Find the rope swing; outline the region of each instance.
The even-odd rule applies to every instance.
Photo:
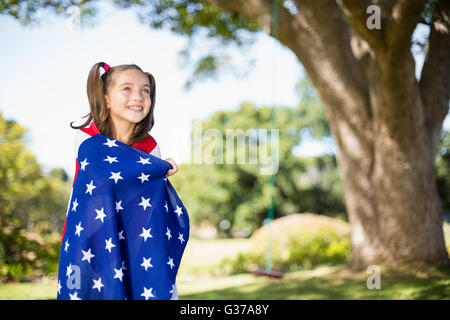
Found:
[[[272,173],[270,177],[269,184],[269,203],[268,216],[264,223],[268,227],[269,231],[269,235],[267,252],[266,261],[266,266],[265,270],[258,269],[253,272],[254,274],[266,276],[274,278],[282,278],[283,274],[272,270],[272,226],[271,224],[274,219],[274,195],[275,173]],[[276,94],[276,83],[275,79],[276,69],[276,40],[278,40],[278,0],[274,0],[272,10],[272,35],[275,40],[273,43],[272,70],[272,102],[270,122],[271,126],[270,135],[275,127],[275,115],[274,106]],[[271,152],[272,162],[273,160],[273,152]]]

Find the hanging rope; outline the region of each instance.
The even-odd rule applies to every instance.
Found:
[[[272,271],[272,222],[274,219],[274,208],[275,174],[273,170],[269,180],[269,201],[268,216],[264,221],[264,225],[268,226],[268,234],[269,232],[266,263],[266,269],[257,269],[252,272],[256,274],[277,278],[282,278],[284,274]],[[274,111],[276,92],[276,55],[278,35],[278,0],[273,0],[272,17],[272,35],[274,39],[273,44],[272,71],[272,103],[270,119],[270,131],[269,135],[270,137],[275,127],[275,109]],[[274,159],[274,155],[271,151],[271,163],[273,166]]]
[[[272,78],[272,103],[270,123],[271,123],[271,133],[275,126],[275,113],[274,108],[276,93],[276,76],[275,78],[276,70],[276,42],[278,38],[278,0],[273,0],[272,17],[272,35],[274,39],[273,45]],[[271,222],[273,221],[274,217],[274,193],[275,173],[272,173],[270,177],[269,184],[269,194],[270,200],[268,213],[269,241],[266,264],[266,272],[272,272],[272,226]],[[271,152],[272,162],[273,160],[273,153]]]

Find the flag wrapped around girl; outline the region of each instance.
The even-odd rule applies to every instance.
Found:
[[[78,152],[79,171],[73,186],[61,248],[58,281],[58,299],[170,299],[173,293],[177,273],[189,235],[189,219],[187,211],[167,177],[167,171],[173,168],[170,163],[121,142],[100,134],[95,134],[80,145]]]

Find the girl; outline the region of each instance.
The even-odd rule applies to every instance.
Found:
[[[156,86],[153,75],[143,71],[138,65],[120,65],[112,68],[104,62],[99,62],[92,67],[88,77],[87,86],[87,91],[91,112],[86,116],[90,116],[85,123],[77,127],[70,124],[73,129],[82,129],[91,124],[91,130],[81,130],[89,136],[100,132],[105,135],[160,157],[159,147],[153,137],[148,134],[154,124],[154,118],[153,113],[155,104]],[[174,174],[179,170],[173,159],[168,158],[164,160],[171,163],[174,168],[168,171],[168,177]],[[85,140],[85,135],[81,134],[76,136],[75,149]]]
[[[153,114],[155,103],[156,89],[154,76],[134,64],[111,67],[103,62],[98,62],[91,68],[87,82],[87,93],[91,110],[85,123],[77,127],[70,124],[73,129],[78,129],[75,139],[76,168],[71,197],[68,208],[63,233],[63,241],[66,240],[65,246],[61,248],[61,255],[68,252],[69,238],[65,239],[67,220],[72,203],[72,211],[76,211],[77,199],[73,199],[75,183],[80,170],[84,171],[88,161],[79,162],[80,148],[83,143],[93,137],[105,137],[107,142],[105,145],[114,146],[107,137],[156,157],[161,158],[160,149],[153,137],[148,133],[154,125],[154,118]],[[68,279],[74,270],[72,264],[62,266],[62,257],[60,263],[60,280],[64,272]],[[171,167],[167,172],[167,176],[172,176],[179,170],[173,158],[165,158]],[[101,279],[94,279],[94,292],[101,292],[103,284]],[[79,248],[82,252],[83,257],[81,264],[96,255]],[[74,241],[78,239],[83,229],[80,222],[76,227]],[[175,192],[167,180],[169,197],[178,199]],[[175,211],[179,219],[183,212],[184,206],[179,201],[180,209],[177,204]],[[142,296],[146,299],[153,296],[150,289],[144,287]],[[103,211],[98,210],[96,219],[103,223],[106,216]],[[178,299],[176,285],[172,284],[171,299]],[[149,229],[142,228],[145,241],[151,236]],[[145,272],[152,266],[149,259],[144,257]],[[116,185],[118,179],[122,179],[119,173],[111,173]],[[104,160],[110,163],[118,160],[114,157],[107,156]],[[142,179],[142,183],[147,180],[149,175],[142,174],[138,179]],[[58,300],[62,286],[61,281],[58,281]],[[72,294],[68,293],[71,299],[78,297],[76,291]],[[170,269],[173,269],[173,258],[169,257]],[[111,241],[108,248],[109,254],[114,246]],[[167,239],[171,239],[170,231],[167,226]],[[131,149],[120,144],[129,154]],[[182,242],[187,241],[179,231]],[[163,246],[165,250],[173,253],[169,247]],[[125,239],[122,232],[118,241]],[[92,196],[93,185],[92,185],[89,191]],[[168,200],[164,207],[168,211]],[[114,196],[117,196],[118,191],[114,191]],[[130,290],[127,295],[134,295]],[[120,271],[114,268],[115,274]],[[85,297],[93,298],[90,294]],[[131,289],[124,288],[124,292]],[[182,225],[187,223],[181,221]],[[126,269],[124,265],[122,272]],[[144,202],[144,209],[147,209]],[[140,190],[144,188],[139,186]],[[64,268],[68,268],[67,272]]]

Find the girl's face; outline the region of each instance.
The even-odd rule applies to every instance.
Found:
[[[135,70],[126,70],[115,74],[110,88],[105,96],[107,106],[109,109],[112,120],[116,123],[125,121],[133,123],[137,123],[144,119],[150,110],[151,101],[150,96],[150,85],[148,77],[139,71]]]

